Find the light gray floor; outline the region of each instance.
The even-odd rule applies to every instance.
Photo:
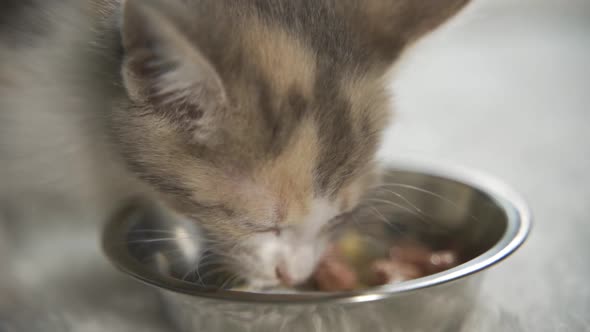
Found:
[[[476,314],[463,331],[590,331],[590,209],[588,202],[590,194],[590,112],[586,105],[590,103],[590,2],[569,0],[480,0],[454,23],[422,43],[407,56],[396,81],[398,111],[397,122],[388,136],[382,154],[385,160],[421,159],[460,164],[488,172],[513,186],[527,198],[537,219],[529,242],[515,255],[490,271],[484,285],[484,293]],[[35,216],[48,219],[36,224],[34,231],[8,230],[0,241],[0,260],[4,265],[0,274],[0,331],[74,331],[78,332],[127,331],[170,332],[149,289],[116,273],[99,254],[95,229],[67,215],[68,224],[59,215]],[[27,292],[17,292],[15,285]]]

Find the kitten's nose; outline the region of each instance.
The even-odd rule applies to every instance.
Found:
[[[289,287],[293,286],[293,281],[286,269],[283,265],[278,265],[275,270],[277,278],[284,286],[288,286]]]

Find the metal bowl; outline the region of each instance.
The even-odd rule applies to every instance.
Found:
[[[359,209],[356,216],[364,221],[369,229],[378,223],[371,222],[386,217],[388,229],[394,230],[377,241],[395,241],[395,234],[412,234],[430,241],[445,237],[459,243],[465,263],[446,271],[410,281],[353,292],[260,293],[213,289],[185,280],[199,258],[197,253],[203,248],[197,237],[198,229],[194,223],[171,213],[148,201],[138,200],[130,203],[107,224],[103,236],[103,248],[113,264],[124,272],[158,289],[167,313],[180,330],[185,332],[208,331],[417,331],[457,331],[475,304],[483,271],[506,258],[526,240],[531,224],[531,217],[527,206],[519,196],[502,184],[485,176],[464,170],[412,165],[408,167],[389,168],[386,172],[385,181],[388,185],[373,193],[375,204],[368,209]],[[385,234],[380,230],[374,234]]]

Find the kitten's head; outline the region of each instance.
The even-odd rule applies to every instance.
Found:
[[[362,195],[376,178],[373,160],[381,131],[387,123],[388,111],[384,76],[406,45],[436,27],[462,7],[469,0],[304,0],[300,1],[282,0],[128,0],[123,9],[121,33],[124,47],[123,78],[129,101],[117,112],[114,120],[116,137],[130,168],[160,193],[169,204],[198,221],[207,233],[218,252],[229,258],[237,273],[257,286],[302,282],[310,275],[324,248],[327,225],[340,215],[354,209]]]

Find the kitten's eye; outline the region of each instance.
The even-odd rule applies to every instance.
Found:
[[[272,228],[267,228],[259,230],[258,232],[261,233],[271,233],[277,236],[280,236],[282,232],[282,229],[278,227],[270,227]]]

